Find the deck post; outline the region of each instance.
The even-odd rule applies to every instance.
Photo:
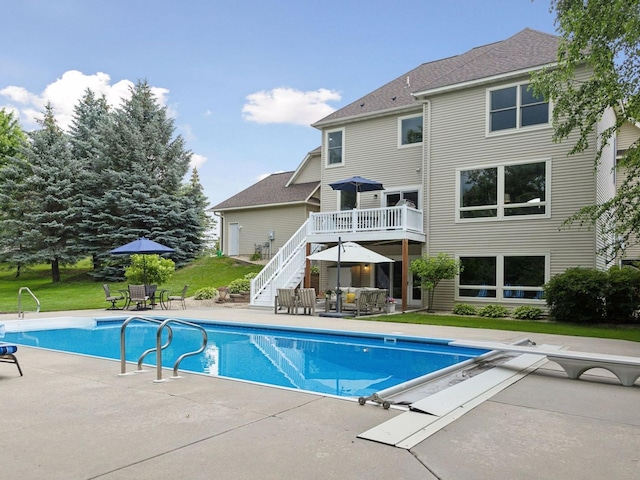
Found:
[[[402,239],[402,292],[401,290],[402,298],[402,312],[405,312],[407,309],[407,292],[408,274],[409,268],[408,263],[409,259],[408,250],[408,239]]]
[[[311,262],[308,258],[309,255],[311,255],[311,245],[308,241],[305,246],[305,271],[304,284],[304,288],[311,288]]]

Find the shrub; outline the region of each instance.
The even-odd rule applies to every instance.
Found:
[[[205,288],[198,289],[195,293],[193,298],[196,300],[200,300],[213,299],[216,297],[216,289],[212,287],[203,287]]]
[[[501,305],[486,305],[478,310],[478,315],[485,317],[494,318],[502,318],[508,316],[509,312],[507,308]]]
[[[546,301],[549,308],[549,313],[556,321],[579,323],[601,323],[605,316],[605,295],[608,277],[607,273],[593,268],[574,267],[568,269],[563,273],[552,277],[544,287]]]
[[[135,254],[131,256],[131,265],[125,269],[125,276],[128,282],[132,284],[140,284],[144,283],[149,285],[154,284],[160,285],[166,283],[174,273],[175,269],[175,264],[173,260],[167,258],[163,258],[158,255],[151,255]]]
[[[515,308],[512,312],[512,317],[523,320],[534,320],[538,319],[542,316],[543,312],[542,308],[531,306],[524,305]]]
[[[463,304],[459,303],[460,304],[455,304],[453,308],[453,313],[459,315],[477,315],[478,310],[475,306],[467,304]]]
[[[608,272],[608,281],[605,298],[606,320],[609,323],[638,323],[638,312],[640,309],[640,270],[634,267],[626,266],[621,268],[616,266],[611,268]]]
[[[262,260],[262,256],[261,252],[255,252],[251,255],[250,260],[253,261],[257,261]]]
[[[251,279],[255,277],[258,273],[253,272],[247,274],[242,278],[234,280],[229,284],[229,293],[238,294],[244,292],[250,291]]]

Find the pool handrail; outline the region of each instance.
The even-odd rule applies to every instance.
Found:
[[[132,321],[137,320],[144,322],[154,323],[159,325],[163,323],[163,321],[158,319],[136,315],[127,318],[123,323],[120,330],[120,357],[121,371],[119,375],[126,375],[126,355],[125,334],[126,328]],[[156,346],[155,348],[149,349],[142,353],[137,363],[138,371],[141,371],[142,362],[144,358],[150,353],[161,347]],[[172,340],[173,332],[169,326],[169,335],[167,343],[160,348],[162,349],[168,347]]]
[[[157,371],[157,378],[153,382],[163,382],[162,373],[162,349],[160,348],[161,344],[162,332],[165,327],[170,328],[168,324],[173,322],[179,324],[196,328],[202,333],[203,340],[200,348],[194,351],[182,354],[175,362],[173,368],[173,378],[179,378],[178,373],[179,365],[184,358],[199,354],[204,351],[208,342],[208,337],[205,329],[198,324],[175,318],[168,318],[160,324],[156,333],[157,357],[156,367]]]
[[[24,313],[26,313],[22,311],[22,291],[25,290],[29,293],[36,303],[36,311],[33,313],[39,313],[41,305],[39,300],[28,287],[20,287],[19,291],[18,292],[18,318],[24,318]]]

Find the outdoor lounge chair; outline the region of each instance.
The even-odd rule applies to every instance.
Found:
[[[146,309],[147,301],[149,300],[149,296],[146,293],[145,289],[145,285],[129,285],[129,294],[126,309],[134,302],[136,303],[136,309],[140,310],[142,309]]]
[[[12,363],[16,365],[21,377],[23,374],[15,353],[16,353],[18,348],[17,345],[5,343],[0,342],[0,362],[5,363]]]
[[[109,287],[106,283],[103,286],[107,302],[111,302],[111,307],[108,308],[108,310],[117,310],[121,309],[115,304],[121,300],[125,300],[126,305],[126,301],[128,292],[119,289],[119,295],[112,295]]]
[[[171,308],[172,301],[178,301],[181,303],[182,309],[186,309],[186,304],[185,299],[187,290],[189,286],[190,285],[185,285],[182,290],[180,295],[171,295],[169,294],[165,303],[166,308],[169,309]]]
[[[316,297],[316,293],[315,288],[300,288],[299,291],[299,305],[303,310],[303,314],[315,315]]]
[[[298,299],[295,293],[295,289],[291,288],[278,288],[277,291],[277,295],[275,298],[275,313],[277,314],[279,309],[283,307],[287,309],[287,314],[297,314],[298,303]]]

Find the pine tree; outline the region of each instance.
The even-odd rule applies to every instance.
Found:
[[[25,158],[31,173],[22,183],[23,192],[27,194],[28,204],[23,203],[24,210],[21,224],[25,263],[29,264],[50,263],[53,283],[60,281],[60,265],[75,263],[81,256],[77,235],[81,204],[75,179],[79,171],[79,165],[72,157],[68,139],[56,123],[51,105],[45,107],[44,118],[40,123],[43,128],[29,133],[30,148],[25,151]]]
[[[179,135],[174,137],[175,128],[173,120],[168,117],[166,108],[159,105],[147,82],[141,81],[132,90],[130,99],[114,112],[104,132],[102,154],[105,164],[100,173],[105,192],[96,204],[96,211],[100,211],[100,222],[96,222],[95,236],[102,248],[100,261],[106,262],[97,275],[106,279],[116,279],[122,276],[121,260],[109,255],[107,251],[143,236],[175,249],[172,257],[178,266],[194,256],[190,248],[184,249],[188,244],[185,226],[193,220],[184,217],[185,210],[180,193],[182,178],[187,174],[191,153],[185,149],[184,139]]]

